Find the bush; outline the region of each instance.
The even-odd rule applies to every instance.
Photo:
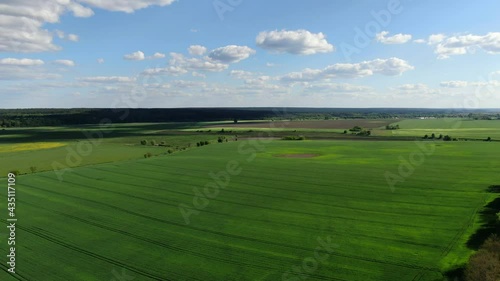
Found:
[[[141,145],[147,145],[147,140],[141,140],[140,144],[141,142]]]
[[[487,239],[481,247],[478,252],[471,256],[468,264],[465,271],[465,281],[495,281],[500,280],[500,238],[494,234]]]
[[[304,140],[306,139],[305,136],[286,136],[281,138],[283,139],[281,140]]]
[[[37,171],[37,167],[33,166],[31,166],[30,169],[31,172],[34,173]]]
[[[145,154],[144,153],[144,158],[149,158],[153,156],[151,152],[150,154],[149,152]]]
[[[155,140],[151,140],[150,143],[153,147],[154,146],[156,145],[156,141]]]
[[[452,141],[452,138],[448,135],[447,135],[443,137],[443,141]]]

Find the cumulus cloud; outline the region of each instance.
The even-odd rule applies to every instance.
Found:
[[[147,69],[143,71],[143,74],[152,75],[158,75],[162,74],[166,75],[177,76],[182,75],[188,72],[188,71],[180,67],[170,66],[171,67],[159,68],[153,68]]]
[[[280,31],[277,30],[273,31],[265,31],[258,34],[256,41],[257,45],[262,48],[277,53],[285,53],[305,55],[310,55],[320,53],[324,53],[333,52],[335,49],[333,45],[327,42],[326,37],[323,33],[312,33],[306,30],[298,30],[292,31],[282,30]]]
[[[412,42],[419,44],[424,44],[428,42],[424,39],[417,39]]]
[[[147,59],[149,60],[154,59],[159,59],[164,58],[167,56],[165,54],[157,52],[155,53],[151,56],[145,56],[144,52],[140,51],[135,51],[137,52],[132,52],[134,53],[124,55],[124,58],[125,60],[140,61]]]
[[[467,81],[444,81],[440,83],[441,88],[442,87],[451,88],[461,88],[469,86]]]
[[[204,55],[207,51],[207,48],[203,46],[199,45],[193,45],[189,47],[188,50],[189,53],[194,56],[200,56]]]
[[[246,59],[253,54],[255,54],[255,50],[254,50],[246,46],[228,45],[230,46],[221,47],[211,51],[209,56],[212,60],[217,61],[224,63],[235,63],[240,61]]]
[[[111,11],[118,11],[128,13],[132,13],[137,10],[143,9],[153,5],[162,6],[166,6],[172,4],[176,0],[105,0],[107,1],[99,0],[78,0],[81,2],[89,5],[95,7]]]
[[[229,74],[230,76],[235,78],[238,79],[248,79],[254,77],[254,73],[248,71],[240,70],[231,70]]]
[[[379,74],[387,76],[392,76],[399,75],[407,71],[415,69],[407,61],[397,58],[391,58],[387,59],[377,59],[370,61],[365,61],[358,63],[340,63],[329,66],[323,69],[306,69],[300,72],[293,72],[281,77],[280,81],[289,82],[313,81],[317,80],[335,78],[357,78],[371,76],[375,74]]]
[[[405,94],[418,95],[420,94],[425,95],[430,94],[434,94],[438,93],[438,91],[434,89],[428,87],[426,84],[419,83],[417,84],[406,84],[395,87],[396,90],[401,94]]]
[[[316,83],[312,84],[308,84],[304,89],[305,91],[314,93],[319,92],[342,93],[351,93],[364,92],[368,92],[373,90],[371,87],[356,85],[345,83],[321,83],[319,84]]]
[[[59,74],[48,73],[43,67],[45,61],[38,59],[29,59],[25,58],[21,59],[13,58],[4,58],[0,60],[0,80],[24,80],[53,79],[61,77]]]
[[[406,43],[412,39],[412,35],[408,34],[401,34],[403,33],[396,34],[392,36],[386,36],[390,34],[389,33],[388,31],[383,31],[377,34],[376,35],[376,40],[381,43],[386,44],[402,44]]]
[[[0,59],[0,65],[19,66],[30,66],[43,65],[44,63],[45,62],[39,59],[29,59],[23,58],[25,59],[7,58],[3,58],[5,59]]]
[[[67,66],[75,66],[75,62],[71,60],[55,60],[54,63],[57,64]]]
[[[134,53],[124,55],[124,59],[127,60],[129,60],[140,61],[145,59],[145,54],[141,51],[135,51],[137,52],[132,52]]]
[[[63,38],[73,41],[78,41],[78,35],[70,34],[66,37],[61,37],[62,33],[55,33],[44,28],[46,23],[59,23],[62,15],[70,12],[76,17],[89,17],[94,15],[92,7],[113,11],[119,11],[129,13],[153,5],[164,6],[172,4],[175,0],[111,0],[107,1],[97,0],[59,0],[55,1],[37,0],[9,0],[0,2],[0,52],[37,52],[56,51],[62,48],[54,44],[53,39],[54,35],[62,39]]]
[[[101,64],[105,62],[106,61],[102,58],[98,58],[97,61],[100,65]]]
[[[137,78],[132,77],[120,76],[96,76],[92,77],[84,77],[77,79],[83,82],[96,83],[126,83],[135,82]]]
[[[448,37],[442,34],[432,35],[429,38],[429,44],[435,46],[435,52],[438,56],[438,59],[446,59],[454,55],[462,55],[475,52],[476,50],[481,49],[490,54],[500,54],[500,32],[491,32],[484,35],[478,35],[470,34],[458,36],[452,36]]]
[[[157,52],[150,57],[152,59],[158,59],[165,58],[166,56],[166,55],[162,53]]]
[[[174,66],[190,71],[200,71],[219,72],[224,70],[228,68],[227,64],[222,63],[211,60],[212,59],[208,57],[196,58],[198,57],[192,58],[188,58],[181,54],[177,53],[171,53],[170,56],[171,56],[170,65]]]
[[[68,40],[75,42],[79,41],[79,36],[74,34],[69,34],[67,37]]]

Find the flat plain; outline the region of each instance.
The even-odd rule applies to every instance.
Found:
[[[443,273],[465,262],[471,251],[466,245],[469,238],[481,225],[480,212],[484,205],[495,200],[495,194],[487,192],[489,187],[498,183],[496,167],[500,165],[500,152],[496,143],[474,142],[426,142],[422,144],[434,148],[410,174],[391,188],[386,179],[387,172],[399,174],[400,158],[408,159],[412,153],[421,151],[421,146],[412,141],[311,141],[250,140],[219,143],[146,159],[138,159],[77,167],[64,174],[62,181],[52,170],[17,177],[18,218],[18,280],[112,280],[117,273],[143,280],[356,280],[432,281],[443,280]],[[208,193],[202,189],[211,183],[217,183],[211,175],[227,171],[228,162],[237,167],[240,173],[227,177],[218,177],[225,187]],[[323,260],[314,264],[310,260],[321,245]],[[0,280],[16,280],[2,270]],[[7,244],[1,243],[0,251],[5,253]],[[192,212],[188,221],[181,213]],[[7,196],[1,192],[2,202]]]

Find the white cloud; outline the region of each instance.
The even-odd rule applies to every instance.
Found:
[[[273,63],[268,63],[270,62],[266,63],[266,66],[269,67],[273,67],[276,65]]]
[[[162,53],[156,52],[157,53],[153,54],[154,55],[149,58],[153,59],[158,59],[165,58],[166,56],[166,55]]]
[[[3,58],[5,59],[0,59],[0,65],[19,66],[30,66],[43,65],[44,63],[45,62],[39,59],[29,59],[23,58],[25,59],[7,58]]]
[[[220,72],[228,68],[229,65],[213,61],[209,57],[195,58],[188,58],[181,54],[177,53],[171,53],[170,56],[171,56],[170,65],[174,66],[190,71],[203,71],[216,72]]]
[[[128,13],[133,13],[134,11],[149,7],[155,5],[162,6],[166,6],[172,4],[176,0],[79,0],[80,2],[99,8],[111,11],[118,11]]]
[[[106,61],[102,58],[98,58],[97,61],[100,65],[101,64],[105,62]]]
[[[69,34],[67,37],[68,40],[75,42],[79,41],[79,36],[74,34]]]
[[[194,56],[200,56],[204,55],[207,51],[207,48],[203,46],[199,45],[193,45],[188,48],[189,53]]]
[[[419,44],[424,44],[428,42],[424,39],[417,39],[412,42]]]
[[[443,41],[446,37],[444,34],[432,34],[434,35],[430,35],[428,39],[428,44],[431,45],[439,43]]]
[[[290,73],[280,78],[280,80],[284,82],[293,82],[310,81],[334,78],[357,78],[371,76],[375,74],[379,74],[387,76],[391,76],[400,75],[404,72],[415,69],[407,61],[397,58],[390,58],[388,59],[377,59],[370,61],[365,61],[358,63],[340,63],[329,66],[323,69],[306,69],[300,72],[296,72]]]
[[[229,74],[230,76],[235,78],[238,79],[249,79],[253,77],[254,77],[254,73],[246,71],[240,70],[231,70]]]
[[[0,59],[0,80],[29,80],[52,79],[58,78],[61,76],[59,74],[49,73],[43,68],[44,61],[37,59],[29,59],[25,58],[21,59],[11,58]]]
[[[141,51],[136,51],[136,52],[129,54],[124,55],[124,59],[129,60],[140,61],[145,59],[145,54]]]
[[[71,60],[55,60],[54,63],[57,64],[67,66],[75,66],[75,62]]]
[[[206,75],[201,73],[195,72],[196,71],[192,72],[192,76],[195,77],[206,78]]]
[[[310,92],[316,93],[318,92],[341,93],[346,93],[367,92],[374,90],[371,87],[356,85],[345,83],[321,83],[319,84],[316,83],[312,84],[308,84],[304,89],[305,91]]]
[[[78,3],[72,2],[70,2],[68,6],[68,9],[73,12],[74,16],[79,17],[90,17],[94,15],[94,12],[89,8],[85,7]]]
[[[96,76],[92,77],[87,77],[79,78],[79,80],[83,82],[98,83],[126,83],[135,82],[137,78],[122,76]]]
[[[377,34],[376,35],[376,40],[381,43],[386,44],[402,44],[406,43],[412,39],[412,35],[408,34],[401,34],[403,33],[396,34],[392,36],[386,36],[390,33],[387,31],[383,31]]]
[[[395,87],[400,90],[407,91],[418,91],[428,89],[428,86],[424,84],[420,83],[418,84],[406,84]]]
[[[439,36],[435,35],[431,35],[435,39],[431,41],[429,38],[429,44],[435,45],[435,52],[438,56],[438,59],[446,59],[453,55],[462,55],[475,52],[477,49],[481,49],[490,54],[500,54],[500,32],[491,32],[484,35],[475,35],[471,34],[447,37],[441,34]]]
[[[153,68],[147,69],[143,71],[143,74],[154,75],[166,75],[177,76],[182,75],[188,72],[188,71],[180,67],[172,66],[168,67],[162,68]]]
[[[0,2],[0,52],[37,52],[56,51],[62,48],[54,44],[53,39],[54,35],[62,39],[65,38],[72,41],[77,41],[77,35],[71,34],[66,38],[61,31],[55,33],[44,28],[46,23],[59,23],[62,15],[70,12],[76,17],[89,17],[95,15],[91,8],[92,7],[113,11],[120,11],[128,13],[153,5],[164,6],[172,4],[174,0],[70,0],[9,0]]]
[[[436,90],[428,87],[426,84],[419,83],[417,84],[406,84],[395,87],[395,89],[400,93],[398,94],[417,95],[426,95],[435,94],[440,92]]]
[[[310,55],[320,53],[324,53],[333,52],[335,49],[333,45],[328,43],[324,34],[320,33],[315,34],[305,30],[298,30],[292,31],[282,30],[280,31],[276,30],[274,31],[268,31],[262,32],[257,36],[256,41],[257,45],[262,48],[277,53],[285,53],[305,55]]]
[[[211,51],[209,56],[212,60],[217,61],[224,63],[235,63],[240,61],[246,59],[253,54],[255,54],[255,50],[254,50],[246,46],[228,45],[230,46],[221,47]]]
[[[442,87],[451,88],[461,88],[469,86],[467,81],[444,81],[440,83],[441,88]]]

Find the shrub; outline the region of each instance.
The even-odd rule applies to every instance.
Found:
[[[144,154],[144,158],[149,158],[153,156],[152,153],[148,152],[149,153]]]
[[[141,145],[147,145],[147,140],[141,140],[140,144],[141,142]]]
[[[443,141],[450,141],[453,139],[448,135],[447,135],[443,137]]]
[[[156,141],[155,140],[151,140],[150,143],[153,147],[154,146],[156,145]]]
[[[33,166],[31,166],[30,169],[31,172],[34,173],[37,171],[37,167]]]
[[[478,252],[471,256],[468,264],[465,271],[465,281],[495,281],[500,280],[500,238],[496,235],[492,235],[487,239],[481,247]]]

